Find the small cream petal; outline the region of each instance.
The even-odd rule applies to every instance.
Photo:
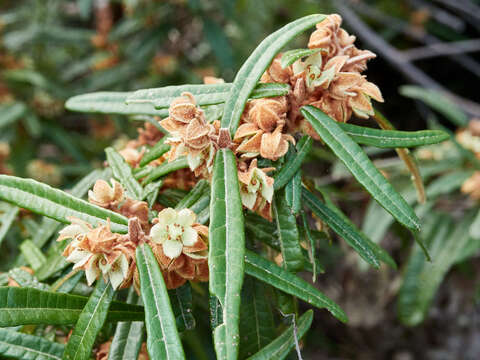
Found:
[[[201,153],[193,154],[189,152],[187,155],[187,160],[190,170],[193,171],[199,167],[201,165],[202,159]]]
[[[174,224],[177,218],[177,213],[174,209],[170,208],[167,208],[163,210],[158,214],[158,220],[159,220],[157,224],[161,225],[164,227],[166,225]]]
[[[257,195],[256,193],[253,193],[241,191],[241,196],[242,204],[249,209],[252,211],[256,201]]]
[[[110,280],[112,288],[115,289],[117,289],[124,280],[124,276],[123,276],[121,268],[119,268],[115,271],[111,271],[108,276]]]
[[[153,226],[150,231],[150,238],[151,236],[153,242],[160,244],[164,242],[167,239],[168,235],[166,229],[166,225],[158,223]]]
[[[196,216],[194,212],[189,209],[181,209],[177,214],[177,223],[183,227],[187,227],[192,226],[196,219]]]
[[[176,258],[182,253],[183,245],[181,242],[172,240],[168,240],[163,243],[163,248],[164,254],[168,257],[172,259]]]
[[[198,237],[198,233],[191,227],[186,227],[182,238],[184,247],[185,246],[193,246],[197,241]]]
[[[78,249],[75,249],[66,259],[66,261],[74,263],[76,268],[83,266],[89,259],[92,255],[90,252]]]
[[[85,270],[86,277],[87,279],[87,283],[89,286],[93,284],[93,283],[97,278],[100,273],[99,269],[93,266],[91,266]]]

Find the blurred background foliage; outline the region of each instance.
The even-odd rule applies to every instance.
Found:
[[[3,0],[0,6],[0,172],[33,178],[66,189],[89,171],[102,165],[105,147],[112,143],[120,149],[142,123],[118,116],[88,115],[67,112],[63,104],[70,96],[95,91],[124,91],[186,83],[201,83],[204,76],[216,76],[231,81],[238,67],[265,36],[286,23],[307,14],[339,12],[344,17],[345,27],[359,37],[360,47],[372,49],[379,57],[370,63],[368,78],[380,87],[386,101],[379,108],[399,130],[420,130],[429,127],[443,127],[454,133],[480,114],[478,85],[480,74],[480,2],[465,0],[373,0],[369,1],[281,0],[172,0],[168,1],[128,0]],[[311,155],[312,163],[308,171],[318,176],[317,185],[327,190],[357,224],[364,222],[363,230],[390,250],[401,270],[367,271],[354,257],[344,256],[337,243],[323,245],[320,257],[327,268],[318,285],[346,309],[352,322],[345,326],[318,312],[314,329],[304,341],[309,343],[307,359],[452,359],[464,349],[464,358],[476,358],[480,350],[474,336],[480,336],[476,306],[480,294],[478,250],[475,246],[443,264],[442,274],[425,299],[402,299],[402,287],[409,286],[402,273],[428,273],[415,248],[410,258],[411,238],[388,219],[380,219],[369,199],[321,148],[315,148]],[[427,216],[430,230],[445,222],[449,226],[442,238],[425,229],[425,241],[440,241],[438,249],[447,248],[448,240],[461,238],[455,227],[471,228],[479,205],[460,191],[463,180],[477,168],[477,155],[452,143],[442,150],[417,153],[431,200],[419,208]],[[405,187],[405,196],[415,202],[407,174],[392,152],[371,152],[380,167],[398,188]],[[28,214],[21,214],[22,222],[11,228],[2,245],[2,268],[7,268],[18,246],[17,239],[28,233]],[[403,314],[401,301],[420,302],[421,315],[414,319]],[[304,47],[306,39],[300,37],[291,47]],[[409,83],[417,84],[419,88],[398,88]],[[439,186],[431,184],[449,175]],[[434,89],[436,93],[425,93],[423,87]],[[425,284],[416,284],[415,293]],[[400,291],[400,306],[395,298]]]

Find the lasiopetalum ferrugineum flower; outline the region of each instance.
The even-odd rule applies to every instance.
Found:
[[[163,272],[167,288],[171,289],[176,288],[184,284],[187,280],[202,281],[208,281],[208,228],[202,224],[195,223],[196,216],[190,209],[183,209],[178,211],[171,208],[167,208],[160,212],[154,221],[155,225],[150,229],[150,244]]]
[[[78,219],[71,219],[72,223],[60,231],[59,241],[69,238],[73,240],[68,244],[63,253],[67,261],[74,263],[73,270],[80,269],[85,271],[87,282],[90,285],[102,275],[106,281],[109,281],[114,289],[121,287],[126,287],[130,285],[135,267],[135,249],[137,245],[131,241],[128,235],[122,235],[111,232],[109,223],[94,228],[90,225],[83,221]]]
[[[273,188],[274,179],[265,174],[268,172],[274,170],[274,168],[267,168],[261,169],[257,167],[257,159],[253,159],[248,167],[245,162],[240,162],[239,166],[238,175],[240,186],[240,193],[243,205],[247,208],[257,213],[263,217],[271,221],[272,220],[271,205],[274,191]]]

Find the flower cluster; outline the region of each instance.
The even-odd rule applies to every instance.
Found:
[[[135,252],[138,245],[145,243],[150,245],[157,259],[165,279],[167,288],[171,289],[183,285],[187,280],[198,281],[208,281],[208,227],[195,222],[196,216],[189,208],[177,211],[171,208],[163,209],[150,224],[148,207],[145,202],[132,199],[126,197],[123,187],[116,181],[112,179],[109,183],[103,180],[97,180],[92,190],[88,192],[89,201],[98,206],[120,213],[129,218],[128,234],[124,235],[113,233],[110,229],[109,222],[93,227],[89,224],[81,220],[72,218],[70,224],[60,231],[58,240],[72,239],[65,249],[63,254],[67,261],[74,263],[74,270],[80,269],[85,271],[87,281],[89,285],[101,276],[110,281],[113,288],[122,288],[130,286],[135,278],[134,286],[139,289],[138,271],[136,267]]]
[[[196,106],[195,100],[192,94],[185,92],[179,97],[173,100],[169,108],[169,116],[160,122],[161,126],[169,132],[170,136],[165,143],[172,145],[169,154],[169,161],[173,160],[181,156],[186,155],[190,169],[198,176],[208,177],[212,170],[213,164],[213,160],[216,149],[215,144],[213,140],[218,133],[219,129],[219,122],[211,123],[207,122],[203,111]]]
[[[163,273],[167,288],[176,288],[184,284],[187,280],[200,281],[208,281],[208,227],[195,222],[197,217],[190,209],[184,209],[177,211],[171,208],[168,208],[161,211],[156,219],[154,219],[154,226],[150,229],[149,242]]]
[[[102,275],[107,282],[109,280],[114,289],[128,287],[131,283],[136,266],[135,259],[135,251],[137,244],[132,241],[128,235],[122,235],[111,232],[109,223],[94,228],[89,224],[79,219],[71,218],[71,224],[60,231],[58,241],[68,239],[72,239],[65,249],[63,253],[67,261],[75,264],[73,270],[80,269],[85,271],[87,282],[90,285]]]

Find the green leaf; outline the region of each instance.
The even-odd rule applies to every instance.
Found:
[[[195,98],[197,105],[204,106],[220,104],[225,102],[232,88],[232,83],[223,83],[221,84],[199,85],[192,85],[170,86],[159,88],[138,90],[128,97],[126,103],[130,105],[135,104],[140,104],[151,103],[157,109],[167,110],[174,99],[180,96],[184,92],[190,92]],[[267,84],[263,83],[254,85],[255,88],[250,96],[253,99],[257,98],[281,96],[288,94],[289,86],[285,84],[269,83]]]
[[[454,125],[463,127],[467,125],[469,120],[466,114],[455,104],[438,91],[423,88],[416,86],[409,85],[400,87],[399,91],[401,95],[411,98],[423,101],[426,104],[443,115],[453,123]]]
[[[18,206],[49,217],[64,223],[69,223],[68,217],[75,217],[88,222],[95,226],[100,222],[104,223],[109,218],[111,222],[112,231],[126,233],[128,221],[125,217],[121,215],[94,205],[60,190],[55,189],[47,185],[31,179],[24,179],[16,177],[4,175],[0,175],[0,199],[14,204]]]
[[[297,151],[295,155],[287,156],[287,161],[282,167],[280,171],[274,176],[274,189],[276,190],[281,188],[286,185],[291,178],[295,175],[300,168],[306,156],[307,156],[311,149],[313,141],[309,136],[305,135],[298,143],[296,147]]]
[[[10,205],[9,204],[7,210],[3,213],[1,217],[0,236],[0,244],[1,244],[11,226],[16,218],[18,213],[20,209],[16,206]]]
[[[249,238],[250,238],[264,243],[273,249],[279,252],[281,251],[279,240],[277,233],[276,225],[254,213],[247,213],[246,217],[245,226]],[[308,260],[310,259],[308,252],[304,249],[301,250],[304,258],[304,269],[313,273],[313,268]],[[319,272],[323,272],[321,265],[315,260]],[[315,230],[315,239],[322,233]]]
[[[33,270],[37,271],[46,262],[46,258],[42,251],[30,240],[24,240],[20,246],[20,250]]]
[[[450,138],[449,134],[443,131],[439,130],[405,131],[376,129],[344,123],[338,123],[339,127],[356,142],[360,144],[372,146],[380,148],[406,148],[439,143]]]
[[[141,181],[144,186],[159,178],[177,170],[189,167],[188,162],[186,157],[181,157],[177,159],[170,162],[166,162],[158,166],[153,168],[146,174],[141,173],[143,176],[138,175],[141,174],[136,172],[135,176],[138,180],[141,177],[145,176],[145,178]]]
[[[163,141],[168,138],[165,136],[150,149],[144,154],[140,162],[140,166],[142,167],[146,165],[152,161],[157,159],[170,150],[170,145],[166,144]]]
[[[12,268],[8,273],[8,277],[14,280],[21,288],[29,287],[41,290],[49,290],[49,285],[39,282],[37,278],[22,268]]]
[[[87,360],[91,358],[93,345],[97,336],[106,320],[108,311],[115,292],[113,288],[101,278],[97,282],[95,289],[81,313],[67,344],[62,359],[67,360]]]
[[[59,243],[54,243],[51,248],[51,252],[48,256],[46,260],[42,265],[35,273],[40,280],[44,280],[49,278],[58,272],[61,271],[70,265],[62,254],[68,243],[67,240]]]
[[[302,205],[301,199],[302,179],[302,174],[300,169],[295,174],[290,180],[285,187],[286,202],[292,214],[296,215],[300,212]]]
[[[377,202],[389,212],[402,224],[414,231],[418,231],[420,228],[419,220],[413,210],[408,204],[397,192],[373,164],[362,150],[350,137],[343,132],[336,122],[320,110],[312,106],[305,106],[300,110],[309,123],[310,123],[321,138],[332,150],[348,169],[352,174],[373,197]]]
[[[473,174],[473,170],[462,170],[458,171],[454,171],[450,173],[444,175],[438,178],[431,182],[427,188],[427,197],[436,197],[440,195],[444,195],[449,194],[454,191],[459,189],[466,180]]]
[[[341,308],[330,299],[306,281],[287,271],[273,263],[252,252],[247,250],[245,260],[245,272],[249,275],[254,277],[288,294],[295,296],[304,301],[318,308],[325,308],[334,316],[342,322],[347,322],[347,316]]]
[[[145,317],[147,333],[147,347],[149,355],[152,359],[163,359],[170,360],[185,359],[184,353],[176,326],[175,318],[173,314],[165,283],[157,261],[150,247],[146,244],[137,247],[136,253],[137,264],[140,280],[141,292],[145,308]]]
[[[240,69],[237,74],[234,81],[234,85],[229,93],[228,98],[225,103],[224,114],[221,121],[222,128],[229,128],[232,137],[237,128],[246,103],[252,91],[263,73],[277,53],[295,36],[322,21],[326,17],[323,15],[316,14],[304,17],[290,23],[273,33],[263,40],[245,62]]]
[[[316,243],[314,238],[311,233],[310,227],[309,227],[306,215],[304,211],[302,211],[301,214],[304,232],[305,232],[305,237],[307,238],[309,246],[308,250],[309,258],[310,262],[312,266],[312,282],[314,283],[316,282],[317,274],[317,270],[315,258],[316,258]]]
[[[257,352],[273,340],[275,333],[275,329],[272,308],[268,300],[268,293],[265,285],[255,279],[246,276],[242,290],[242,296],[240,324],[240,333],[242,334],[240,342],[240,352],[239,357],[243,359]]]
[[[293,324],[278,337],[254,355],[248,358],[248,360],[263,360],[276,359],[280,360],[286,358],[290,351],[295,347],[298,342],[305,334],[311,326],[313,319],[313,310],[309,310],[300,317],[295,329]]]
[[[352,223],[346,222],[344,218],[340,216],[333,210],[328,207],[315,197],[316,196],[304,188],[302,192],[302,197],[304,202],[313,212],[317,216],[331,228],[336,233],[342,238],[367,262],[376,268],[380,265],[379,260],[371,242],[367,241],[357,228],[356,229]]]
[[[323,50],[324,49],[292,49],[294,50],[290,50],[283,53],[281,59],[281,66],[282,68],[286,68],[291,65],[297,60],[302,58],[307,57],[316,53]]]
[[[137,322],[122,322],[118,323],[113,337],[108,356],[108,360],[124,360],[137,359],[142,343],[144,340],[144,321],[139,321]],[[129,291],[129,294],[127,299],[127,303],[140,305],[142,302],[132,287]]]
[[[189,282],[185,283],[185,284],[178,288],[168,291],[172,308],[176,321],[177,328],[180,333],[186,330],[193,330],[196,324],[193,315],[193,304],[192,297],[191,286]]]
[[[178,210],[186,208],[190,208],[201,198],[204,193],[209,193],[210,185],[205,179],[200,179],[197,183],[193,189],[176,205],[176,209]]]
[[[74,324],[78,319],[84,307],[88,300],[86,297],[62,293],[58,293],[30,288],[4,287],[0,287],[0,326],[5,327],[21,325],[41,324],[56,325],[67,325]],[[117,302],[113,302],[108,314],[107,321],[134,321],[143,320],[144,316],[143,307]]]
[[[64,351],[64,347],[62,344],[56,343],[46,340],[41,337],[26,334],[7,329],[0,328],[0,354],[6,357],[11,358],[25,360],[61,360]]]
[[[211,17],[205,16],[203,18],[203,29],[205,36],[213,51],[222,69],[229,69],[233,68],[234,63],[233,54],[232,48],[230,44],[223,28],[219,25]]]
[[[138,200],[142,199],[143,189],[132,174],[132,168],[128,165],[124,159],[117,151],[110,147],[105,149],[108,163],[112,169],[114,177],[126,188],[128,195],[134,199]]]
[[[131,92],[94,92],[96,93],[91,93],[75,96],[67,100],[65,107],[71,111],[91,113],[130,115],[137,115],[139,114],[164,116],[165,112],[157,110],[150,103],[138,103],[126,104],[126,100],[128,96],[134,94]]]
[[[213,172],[210,209],[209,244],[209,256],[208,261],[210,273],[209,285],[210,293],[219,299],[223,312],[223,323],[214,329],[214,341],[218,358],[237,359],[240,338],[239,327],[240,295],[243,281],[245,241],[243,211],[240,195],[235,157],[230,149],[219,149],[216,155]]]
[[[2,128],[10,125],[16,121],[25,114],[27,108],[24,103],[16,102],[10,104],[4,104],[0,106],[0,128]]]
[[[274,198],[273,212],[283,260],[283,266],[287,271],[296,272],[303,270],[304,260],[302,250],[299,241],[299,234],[296,223],[296,218],[291,212],[286,200],[285,190],[277,191]]]
[[[463,250],[471,240],[469,236],[469,226],[472,221],[474,213],[467,214],[460,223],[456,224],[446,215],[437,215],[431,212],[428,217],[427,229],[423,234],[425,242],[434,260],[430,262],[426,261],[419,246],[414,246],[405,270],[403,282],[398,298],[398,313],[401,321],[405,324],[411,326],[417,325],[424,319],[437,290],[448,271],[456,262]]]

